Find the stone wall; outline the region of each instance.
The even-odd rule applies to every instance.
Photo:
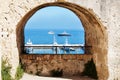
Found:
[[[101,43],[106,41],[107,43],[105,49],[108,51],[103,50],[104,46],[103,45],[99,45],[99,48],[93,48],[98,51],[96,52],[95,50],[94,53],[98,53],[99,51],[99,54],[94,54],[93,57],[99,58],[95,60],[97,66],[107,66],[109,71],[107,72],[109,73],[108,80],[115,80],[113,79],[119,80],[120,78],[119,73],[120,75],[120,53],[119,55],[120,49],[120,36],[119,38],[120,32],[120,18],[119,13],[120,15],[120,10],[119,6],[120,4],[120,0],[92,0],[94,1],[88,0],[66,0],[69,2],[74,3],[80,6],[82,6],[94,13],[95,13],[94,17],[95,16],[101,21],[104,26],[102,26],[106,29],[108,36],[107,34],[108,39],[104,39],[103,42],[101,37],[100,41]],[[11,75],[14,77],[16,70],[17,65],[18,67],[19,61],[19,49],[17,45],[18,41],[16,39],[16,29],[18,24],[25,15],[34,8],[44,3],[53,2],[57,0],[54,0],[15,0],[11,0],[3,1],[5,0],[0,0],[0,21],[0,55],[1,53],[3,58],[8,58],[9,60],[9,62],[12,66]],[[103,65],[100,64],[99,61],[106,63]],[[91,29],[91,30],[95,28],[87,28],[89,29],[87,30]],[[102,76],[106,77],[105,73]],[[94,35],[93,33],[90,35]],[[97,37],[98,39],[99,41],[99,37]],[[107,56],[107,58],[105,57],[103,56]],[[101,80],[105,80],[107,79],[103,79]],[[103,53],[101,52],[105,52],[106,53]],[[88,24],[87,22],[86,25]],[[102,53],[102,55],[100,54],[101,53]],[[98,56],[100,57],[95,57]],[[98,69],[100,72],[99,68]],[[101,72],[102,74],[102,69]],[[90,26],[92,27],[92,25]],[[94,33],[96,33],[95,31]],[[91,39],[90,41],[92,41]],[[90,20],[90,17],[89,18]]]
[[[80,76],[84,69],[85,63],[86,63],[92,59],[92,55],[88,55],[86,54],[87,55],[74,54],[76,55],[72,54],[60,54],[62,55],[58,54],[59,55],[54,54],[46,55],[48,54],[43,55],[45,54],[40,55],[34,54],[22,54],[20,60],[21,58],[21,62],[23,67],[25,71],[26,72],[32,74],[46,76],[53,76],[51,72],[51,71],[56,70],[54,71],[58,71],[62,70],[63,74],[63,76],[76,76],[74,75]]]

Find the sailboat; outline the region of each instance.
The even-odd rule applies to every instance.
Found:
[[[72,35],[64,31],[63,33],[59,33],[58,36],[62,36],[67,38],[65,40],[65,44],[66,45],[62,48],[61,49],[68,53],[71,51],[75,51],[75,49],[74,48],[66,47],[64,47],[68,45],[69,45],[68,42],[68,38],[67,37]]]
[[[26,53],[32,53],[33,52],[33,48],[32,47],[28,47],[24,50],[26,50]],[[31,42],[30,38],[26,44],[27,45],[32,45],[32,40]]]
[[[32,45],[32,40],[31,42],[30,38],[26,44],[28,45]]]

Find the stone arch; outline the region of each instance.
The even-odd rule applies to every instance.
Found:
[[[72,3],[66,2],[55,2],[53,3],[49,3],[43,4],[39,6],[36,7],[27,13],[18,24],[17,26],[16,33],[17,39],[17,43],[18,49],[20,54],[22,54],[24,43],[24,27],[28,19],[38,10],[47,6],[58,6],[66,8],[71,10],[72,11],[78,16],[82,23],[85,30],[85,45],[87,46],[91,46],[93,47],[87,50],[85,50],[85,53],[91,53],[93,55],[93,59],[95,63],[97,71],[97,73],[99,80],[107,80],[108,76],[107,58],[107,47],[108,43],[107,38],[107,34],[105,28],[101,23],[96,17],[94,13],[92,11],[77,5]]]

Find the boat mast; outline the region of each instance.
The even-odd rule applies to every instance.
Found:
[[[56,38],[54,33],[53,35],[53,44],[56,45],[57,43]]]
[[[69,44],[68,43],[68,39],[66,35],[65,45]]]

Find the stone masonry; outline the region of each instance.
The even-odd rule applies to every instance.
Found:
[[[99,78],[99,80],[120,80],[120,53],[119,55],[120,49],[120,15],[119,17],[120,11],[120,0],[67,0],[65,1],[70,3],[64,3],[60,4],[56,3],[51,5],[56,5],[65,7],[75,12],[82,22],[86,32],[86,45],[91,45],[93,46],[91,50],[89,52],[93,53],[93,55],[94,61],[96,65],[97,71]],[[7,58],[9,63],[12,67],[11,72],[12,77],[14,78],[16,71],[16,69],[19,63],[19,58],[21,53],[21,49],[20,46],[22,42],[23,39],[20,39],[23,37],[22,33],[23,35],[22,29],[23,31],[24,27],[19,27],[25,25],[24,19],[25,20],[29,19],[30,15],[37,10],[38,10],[39,6],[45,3],[50,3],[58,1],[56,0],[11,0],[3,1],[5,0],[0,0],[0,26],[0,52],[2,60]],[[59,0],[59,2],[63,2],[66,0]],[[83,6],[78,8],[79,7],[75,5]],[[26,14],[28,13],[29,15]],[[70,6],[71,4],[71,8]]]
[[[25,71],[26,72],[30,74],[38,75],[43,76],[53,76],[51,72],[53,70],[57,71],[62,70],[61,74],[66,77],[67,76],[75,76],[82,75],[83,70],[84,72],[84,67],[85,67],[84,65],[89,61],[91,61],[92,57],[92,55],[87,55],[89,54],[83,55],[81,55],[77,54],[79,55],[75,54],[77,55],[71,54],[60,54],[62,55],[54,54],[53,55],[51,54],[52,55],[47,54],[49,55],[45,54],[41,55],[37,54],[39,55],[35,54],[22,54],[21,56],[21,60],[20,58],[23,67]]]

